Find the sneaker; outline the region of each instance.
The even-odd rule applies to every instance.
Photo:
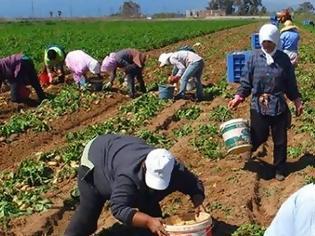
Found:
[[[180,94],[178,94],[174,96],[174,100],[178,100],[186,98],[182,95]]]
[[[285,178],[284,174],[280,173],[281,172],[276,172],[275,177],[275,179],[279,181],[283,181]]]

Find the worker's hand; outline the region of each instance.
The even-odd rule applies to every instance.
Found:
[[[229,100],[228,107],[230,109],[237,107],[240,103],[244,101],[244,98],[238,95],[235,95],[234,99],[230,101]]]
[[[295,99],[294,101],[296,116],[300,116],[303,112],[303,106],[302,102],[300,98]]]
[[[155,235],[160,236],[167,236],[169,235],[166,231],[163,225],[162,220],[163,219],[159,218],[150,217],[148,220],[147,224],[147,228]]]
[[[180,78],[179,76],[174,76],[172,75],[168,77],[168,83],[172,84],[177,83],[179,83],[177,82],[181,79]]]
[[[105,84],[105,88],[107,89],[111,89],[112,88],[112,84],[113,83],[109,82]]]

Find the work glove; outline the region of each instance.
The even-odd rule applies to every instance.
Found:
[[[300,98],[298,98],[294,100],[295,110],[296,116],[300,116],[303,112],[303,106],[302,102]]]
[[[228,107],[230,109],[237,107],[240,103],[244,101],[244,98],[239,95],[235,95],[234,99],[230,101],[229,100]]]
[[[180,78],[179,76],[174,76],[172,75],[168,77],[168,83],[172,84],[177,83],[179,83],[177,82],[181,79]]]

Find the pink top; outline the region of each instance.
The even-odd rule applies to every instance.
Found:
[[[66,65],[73,74],[74,80],[77,82],[79,82],[81,76],[83,76],[86,72],[90,70],[90,68],[89,70],[90,65],[97,63],[97,60],[96,60],[81,50],[76,50],[68,53],[65,59],[65,63]]]

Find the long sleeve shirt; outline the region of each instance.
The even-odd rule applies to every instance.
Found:
[[[190,172],[180,163],[176,161],[172,174],[169,186],[166,190],[160,191],[150,191],[145,183],[145,173],[143,165],[147,155],[154,147],[148,145],[141,139],[129,136],[109,135],[103,135],[97,137],[92,143],[88,155],[90,161],[94,164],[95,168],[100,168],[105,177],[98,179],[94,179],[94,185],[99,186],[98,190],[105,196],[110,196],[111,208],[113,215],[122,222],[127,224],[131,224],[134,214],[139,210],[151,215],[156,208],[159,201],[169,194],[175,191],[179,191],[185,194],[192,196],[196,194],[200,194],[204,197],[204,189],[202,184],[195,175]]]
[[[282,32],[280,36],[281,44],[281,49],[284,50],[293,51],[297,52],[299,44],[300,36],[299,32],[296,30],[292,29],[287,31]]]
[[[184,73],[188,66],[193,63],[198,61],[203,60],[199,55],[193,52],[186,50],[179,50],[181,51],[174,52],[171,56],[169,60],[172,65],[178,69],[176,76],[181,77]]]
[[[251,108],[264,115],[274,116],[279,115],[285,111],[286,111],[287,107],[285,95],[292,101],[301,96],[297,87],[297,83],[293,67],[288,56],[284,52],[277,50],[273,57],[274,63],[270,65],[267,64],[265,56],[261,49],[258,50],[254,50],[249,60],[248,61],[240,81],[240,86],[238,89],[237,94],[244,98],[252,94],[251,104]],[[260,103],[260,98],[266,94],[268,102],[267,107]]]
[[[0,81],[8,80],[9,81],[15,79],[19,73],[21,68],[21,62],[23,55],[24,54],[16,54],[3,58],[0,59]]]
[[[135,49],[129,48],[128,49],[124,49],[119,51],[115,53],[116,67],[113,71],[110,76],[110,81],[113,82],[116,77],[117,69],[117,68],[121,68],[125,71],[124,72],[128,74],[133,64],[136,64],[138,67],[143,68],[145,63],[146,58],[145,54]]]
[[[73,74],[73,76],[74,80],[78,83],[80,80],[81,76],[85,76],[84,75],[88,70],[89,72],[89,67],[92,63],[93,64],[97,63],[97,60],[92,57],[81,50],[76,50],[68,53],[65,59],[65,63],[66,65]]]
[[[299,190],[290,196],[281,206],[271,224],[266,231],[264,236],[315,236],[315,188],[314,184],[310,184],[303,187]]]

